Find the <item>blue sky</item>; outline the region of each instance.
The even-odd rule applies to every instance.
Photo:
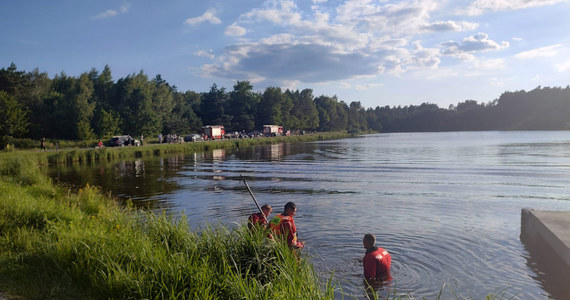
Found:
[[[565,87],[570,84],[570,0],[485,0],[463,1],[416,0],[412,1],[366,0],[345,1],[331,0],[286,1],[282,0],[173,1],[71,1],[20,1],[0,0],[0,67],[8,67],[13,61],[20,70],[31,71],[36,68],[52,77],[62,71],[71,76],[77,76],[94,68],[101,71],[105,65],[110,65],[114,81],[142,70],[151,78],[158,74],[182,91],[206,92],[214,83],[231,91],[237,80],[249,80],[258,92],[269,86],[296,89],[312,88],[315,95],[336,96],[345,102],[360,101],[364,107],[417,105],[425,102],[436,103],[442,108],[468,99],[486,103],[499,97],[504,91],[531,90],[538,86]]]

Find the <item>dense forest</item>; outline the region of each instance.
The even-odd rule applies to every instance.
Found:
[[[342,131],[358,132],[371,130],[381,132],[503,130],[561,130],[570,129],[570,88],[537,88],[531,91],[505,92],[497,99],[486,104],[469,99],[447,108],[439,108],[436,104],[424,103],[418,106],[409,106],[364,108],[358,100],[348,104],[334,96],[314,96],[311,89],[283,91],[280,87],[267,87],[264,92],[254,92],[253,87],[249,81],[238,81],[230,92],[213,84],[208,92],[181,91],[164,80],[160,74],[151,79],[142,71],[114,81],[108,65],[100,72],[94,69],[77,77],[68,76],[63,72],[49,79],[48,74],[37,69],[30,72],[19,70],[13,62],[9,67],[0,69],[0,147],[4,146],[13,138],[25,138],[38,139],[42,137],[57,139],[82,140],[107,137],[119,134],[154,136],[159,134],[200,132],[202,125],[224,125],[227,131],[248,131],[259,130],[263,124],[278,124],[292,130]]]

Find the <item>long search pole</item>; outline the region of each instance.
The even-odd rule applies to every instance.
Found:
[[[261,214],[267,223],[267,219],[257,201],[245,178],[241,177],[241,179],[244,183],[248,191],[256,205]]]

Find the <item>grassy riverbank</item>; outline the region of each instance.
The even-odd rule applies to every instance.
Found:
[[[174,218],[117,205],[115,200],[104,195],[96,188],[87,186],[73,193],[55,185],[39,171],[38,164],[84,162],[98,159],[74,159],[74,157],[94,157],[81,152],[96,151],[113,154],[100,159],[110,160],[139,155],[136,151],[143,151],[144,155],[156,155],[157,148],[163,153],[186,152],[199,145],[198,151],[227,147],[243,147],[245,142],[254,144],[284,142],[292,139],[269,138],[265,140],[242,140],[174,145],[150,145],[140,148],[69,150],[58,152],[18,151],[0,154],[0,280],[0,291],[14,299],[334,299],[334,285],[320,282],[311,265],[302,254],[300,258],[282,244],[268,241],[263,233],[253,234],[244,227],[230,229],[221,225],[206,226],[199,231],[190,230],[183,214]],[[333,135],[323,136],[315,135],[313,140],[333,138]],[[61,161],[53,160],[52,155],[64,155]],[[408,298],[394,294],[389,299]]]
[[[141,147],[121,147],[97,149],[95,148],[64,148],[57,151],[53,150],[39,153],[39,149],[33,150],[20,150],[8,151],[0,154],[0,160],[4,156],[24,156],[31,157],[38,160],[42,164],[60,164],[81,163],[99,161],[110,161],[123,158],[134,158],[165,154],[180,153],[190,153],[206,151],[216,149],[228,149],[267,144],[305,142],[345,138],[353,135],[342,132],[324,132],[294,136],[268,137],[248,139],[237,139],[175,144],[146,144]]]
[[[92,187],[85,187],[75,194],[71,194],[54,185],[38,172],[37,161],[28,158],[13,157],[0,160],[0,192],[3,196],[0,206],[0,290],[9,295],[17,295],[27,299],[107,299],[112,298],[157,299],[333,299],[332,286],[321,287],[311,265],[303,257],[299,260],[285,245],[268,241],[263,233],[253,234],[244,227],[229,229],[220,225],[205,227],[199,232],[190,230],[184,217],[173,218],[121,207]]]

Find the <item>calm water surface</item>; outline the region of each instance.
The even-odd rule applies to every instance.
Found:
[[[378,244],[392,254],[392,281],[379,289],[381,295],[394,292],[433,299],[446,284],[444,296],[452,297],[452,290],[463,296],[479,299],[490,293],[507,288],[507,294],[522,299],[541,299],[562,296],[551,293],[519,237],[521,209],[527,207],[543,210],[570,210],[570,132],[459,132],[454,133],[407,133],[370,135],[348,139],[299,144],[283,144],[233,150],[216,150],[212,152],[128,161],[109,164],[50,169],[51,176],[67,183],[82,185],[88,182],[121,197],[131,197],[135,203],[157,209],[165,209],[173,213],[184,211],[193,227],[216,222],[232,225],[244,221],[256,208],[239,177],[246,177],[259,202],[271,204],[277,214],[288,201],[296,202],[298,210],[296,221],[300,239],[306,242],[306,250],[318,273],[325,279],[334,271],[346,295],[364,299],[361,260],[364,253],[361,237],[369,231],[377,236]]]

